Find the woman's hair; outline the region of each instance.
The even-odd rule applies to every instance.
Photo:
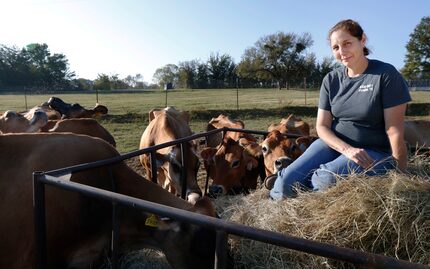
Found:
[[[353,20],[349,19],[345,20],[343,20],[339,22],[329,30],[328,39],[330,42],[330,38],[333,32],[340,30],[344,30],[349,32],[352,36],[356,37],[357,39],[361,41],[363,37],[364,33],[363,29],[362,28],[359,24],[359,23]],[[369,55],[370,51],[366,46],[363,49],[363,51],[365,56]]]

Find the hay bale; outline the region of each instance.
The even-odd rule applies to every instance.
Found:
[[[250,226],[285,234],[379,254],[430,265],[430,183],[427,177],[390,173],[386,176],[378,177],[352,176],[347,180],[342,180],[335,186],[323,192],[300,192],[297,198],[280,201],[272,201],[268,199],[268,190],[258,190],[247,196],[226,197],[216,200],[218,210],[224,208],[221,218]],[[235,268],[353,268],[353,265],[241,238],[230,236],[231,249],[235,263]],[[419,169],[422,175],[427,173]]]

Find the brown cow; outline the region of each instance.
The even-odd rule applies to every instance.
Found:
[[[252,135],[247,133],[239,132],[228,131],[223,135],[221,132],[208,136],[206,140],[207,141],[206,145],[209,147],[215,147],[221,144],[224,138],[229,137],[238,142],[240,138],[245,138],[249,141],[255,142],[258,140]],[[212,118],[209,122],[206,128],[206,131],[210,131],[216,129],[224,128],[225,127],[239,129],[244,129],[245,125],[243,121],[230,119],[228,116],[221,114],[216,118]]]
[[[32,171],[45,171],[119,156],[118,152],[110,145],[101,139],[71,134],[8,134],[0,136],[0,231],[0,268],[16,269],[35,268],[35,240],[33,220]],[[67,268],[99,268],[101,261],[109,250],[111,234],[111,203],[86,197],[80,194],[48,186],[45,189],[48,264],[46,269]],[[119,245],[121,252],[149,247],[159,249],[165,253],[167,259],[173,268],[213,268],[215,236],[213,232],[184,223],[168,223],[152,215],[126,207],[121,207]],[[118,193],[168,206],[213,216],[215,212],[208,199],[198,200],[194,206],[179,198],[140,176],[122,162],[108,167],[95,168],[63,177],[71,181],[107,190],[114,184]],[[111,171],[114,182],[108,177]]]
[[[310,137],[289,138],[277,130],[272,130],[268,135],[264,141],[260,144],[264,159],[266,174],[268,176],[275,174],[281,169],[286,167],[290,164],[302,154],[309,146],[313,142],[314,138]]]
[[[287,133],[292,134],[297,134],[301,136],[309,136],[310,134],[310,128],[309,124],[305,122],[300,118],[296,117],[292,114],[290,114],[287,118],[283,118],[279,124],[272,124],[268,127],[268,131],[270,132],[274,130],[278,130],[280,133],[287,134]]]
[[[66,118],[91,118],[107,114],[108,110],[106,106],[101,105],[97,104],[93,109],[86,109],[79,104],[76,103],[72,104],[65,103],[64,101],[59,98],[55,97],[51,97],[48,101],[48,105],[52,108],[61,113],[63,119]]]
[[[181,149],[180,145],[171,146],[158,150],[156,155],[157,157],[158,183],[173,193],[181,194],[182,190],[181,172],[185,172],[187,188],[186,193],[188,201],[194,203],[198,197],[203,196],[197,182],[197,174],[199,162],[196,152],[196,144],[192,141],[185,144],[184,151],[184,167],[185,171],[181,171],[182,164]],[[154,109],[149,112],[149,117],[150,121],[142,135],[140,143],[140,149],[171,141],[192,135],[192,132],[189,126],[189,117],[187,113],[181,112],[172,107],[168,107],[164,109]],[[148,179],[152,178],[151,162],[149,154],[144,154],[140,156],[140,161],[145,169]]]
[[[407,142],[409,146],[414,147],[420,148],[421,147],[430,147],[430,121],[428,120],[407,120],[409,121],[405,121],[404,126],[405,127],[404,132],[404,136],[405,142]]]
[[[69,132],[77,134],[87,135],[100,138],[106,141],[115,147],[116,143],[114,137],[101,125],[94,119],[84,118],[75,118],[77,119],[72,119],[52,120],[48,121],[48,123],[39,130],[42,132]]]
[[[223,135],[221,132],[207,137],[207,148],[203,149],[201,155],[204,161],[204,165],[207,172],[213,183],[209,187],[209,195],[215,197],[224,194],[232,194],[240,192],[247,192],[251,189],[255,189],[257,185],[257,179],[260,172],[259,159],[262,158],[257,140],[252,134],[242,132],[228,131]],[[216,118],[212,118],[207,126],[207,131],[226,127],[238,129],[243,129],[245,125],[243,121],[230,119],[228,116],[221,114]]]
[[[254,142],[250,142],[244,138],[242,138],[238,141],[236,141],[230,137],[226,137],[221,144],[216,147],[207,147],[202,150],[201,155],[204,162],[204,166],[209,176],[212,180],[212,183],[209,187],[209,196],[214,197],[227,194],[247,193],[249,190],[256,189],[259,172],[258,166],[259,148],[258,144]]]
[[[15,133],[22,132],[26,133],[35,132],[39,130],[43,126],[47,123],[48,119],[46,113],[42,110],[38,108],[33,108],[24,114],[18,113],[14,111],[7,111],[0,116],[0,133]]]

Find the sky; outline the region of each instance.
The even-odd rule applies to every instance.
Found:
[[[136,0],[0,0],[0,44],[21,48],[31,43],[46,43],[51,53],[60,53],[65,55],[69,62],[69,69],[75,72],[78,78],[96,79],[98,74],[117,75],[122,79],[129,75],[141,74],[144,81],[151,83],[154,72],[165,65],[194,60],[207,61],[212,53],[229,54],[237,65],[247,48],[252,47],[262,37],[280,32],[300,34],[310,33],[314,42],[308,51],[315,54],[320,63],[324,57],[332,56],[326,36],[330,28],[339,21],[350,18],[360,23],[368,37],[367,45],[372,52],[368,57],[391,63],[398,69],[403,68],[406,51],[406,46],[411,34],[422,18],[430,15],[430,0],[363,0],[357,1],[295,0]]]

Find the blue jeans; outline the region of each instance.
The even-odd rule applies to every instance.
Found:
[[[386,174],[387,170],[396,168],[391,153],[364,148],[366,151],[376,162],[371,168],[365,169],[343,155],[329,147],[321,138],[312,143],[306,151],[297,159],[287,167],[278,172],[278,176],[276,180],[273,188],[270,192],[270,198],[277,200],[295,195],[294,186],[316,190],[323,190],[335,184],[337,178],[346,176],[352,173],[364,173],[369,176]]]

